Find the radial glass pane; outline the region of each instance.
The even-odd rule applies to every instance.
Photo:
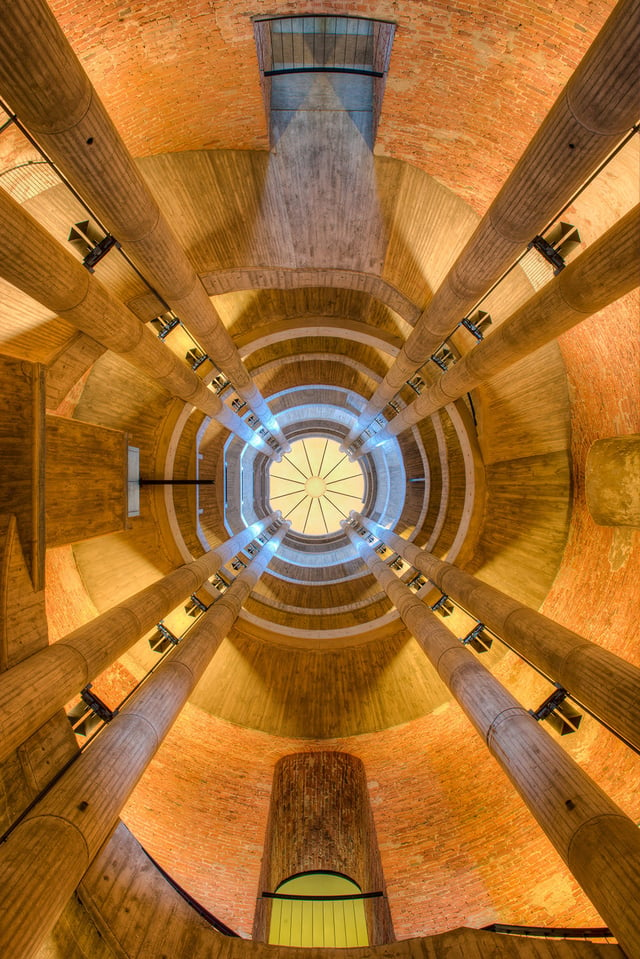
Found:
[[[336,441],[320,437],[310,437],[292,443],[291,451],[283,457],[282,462],[271,464],[269,478],[269,499],[272,510],[280,510],[283,516],[291,522],[293,531],[312,536],[340,531],[340,522],[349,515],[350,510],[358,510],[362,507],[365,488],[364,477],[359,462],[351,462],[345,454],[341,452]]]

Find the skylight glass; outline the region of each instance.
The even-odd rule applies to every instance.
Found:
[[[320,437],[309,437],[292,443],[290,452],[283,457],[282,462],[271,464],[269,478],[269,502],[272,510],[280,510],[284,518],[291,520],[292,530],[310,536],[322,535],[340,531],[340,523],[353,509],[358,510],[362,507],[365,489],[365,482],[361,467],[357,462],[351,462],[346,454],[342,453],[336,441]]]

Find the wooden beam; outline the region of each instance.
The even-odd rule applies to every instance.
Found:
[[[45,370],[44,366],[0,355],[0,458],[2,465],[0,472],[0,510],[16,516],[18,533],[33,586],[36,592],[44,587],[45,535],[45,514],[44,491],[45,469]]]

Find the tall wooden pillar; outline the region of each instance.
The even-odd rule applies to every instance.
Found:
[[[33,364],[16,358],[0,355],[0,499],[4,513],[9,511],[16,517],[18,534],[33,585],[36,590],[42,590],[44,586],[46,540],[45,504],[46,368],[40,364]]]
[[[233,623],[248,596],[288,530],[285,523],[212,608],[198,622],[191,633],[159,667],[107,727],[13,831],[0,849],[0,886],[3,891],[3,906],[0,916],[0,955],[27,959],[35,956],[89,865],[116,824],[122,808]]]
[[[272,458],[274,451],[210,390],[204,384],[201,379],[143,324],[60,244],[21,206],[5,190],[0,190],[0,276],[76,326],[83,332],[117,354],[145,375],[155,380],[173,395],[193,405],[219,421],[228,429]]]
[[[504,321],[487,339],[477,345],[437,381],[369,440],[356,452],[359,456],[393,436],[397,435],[491,378],[637,287],[640,282],[638,263],[640,259],[640,204],[638,204],[525,304]]]
[[[290,448],[274,417],[244,365],[236,347],[189,260],[118,133],[83,68],[44,0],[5,0],[0,28],[0,89],[16,113],[111,232],[122,243],[148,279],[180,317],[258,417],[286,449]]]
[[[636,0],[620,0],[510,175],[421,316],[384,379],[365,408],[343,445],[348,447],[420,367],[487,290],[495,283],[534,236],[540,233],[637,120],[640,97],[640,73],[637,69],[637,50],[640,39],[640,8]]]
[[[46,513],[46,542],[48,548],[74,543],[90,538],[126,529],[128,505],[127,488],[127,433],[54,414],[46,413],[45,495]]]
[[[40,650],[0,675],[0,762],[41,726],[74,695],[96,676],[119,658],[150,629],[201,586],[231,558],[277,519],[272,515],[246,529],[192,563],[182,566],[58,641]]]
[[[640,832],[636,826],[547,733],[525,709],[394,573],[350,526],[345,526],[347,534],[369,569],[399,611],[402,619],[522,797],[535,818],[629,956],[640,956],[640,912],[628,904],[640,902]]]
[[[357,521],[426,576],[444,593],[458,602],[472,615],[509,644],[513,649],[576,697],[583,704],[640,751],[640,672],[639,668],[496,589],[452,564],[444,562],[369,519],[357,515]]]

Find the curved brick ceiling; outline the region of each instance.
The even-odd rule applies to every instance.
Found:
[[[545,0],[532,6],[471,0],[463,5],[420,0],[361,0],[354,14],[393,21],[397,26],[375,153],[405,160],[423,169],[483,213],[615,4],[609,0]],[[167,0],[163,3],[102,0],[99,10],[89,1],[52,0],[51,6],[134,156],[193,149],[267,149],[268,140],[251,17],[258,14],[283,15],[300,10],[299,2],[283,2],[265,7],[256,0],[231,0],[213,5],[202,0]],[[313,12],[345,13],[344,2],[317,0]],[[127,94],[123,96],[119,80],[127,76]]]

